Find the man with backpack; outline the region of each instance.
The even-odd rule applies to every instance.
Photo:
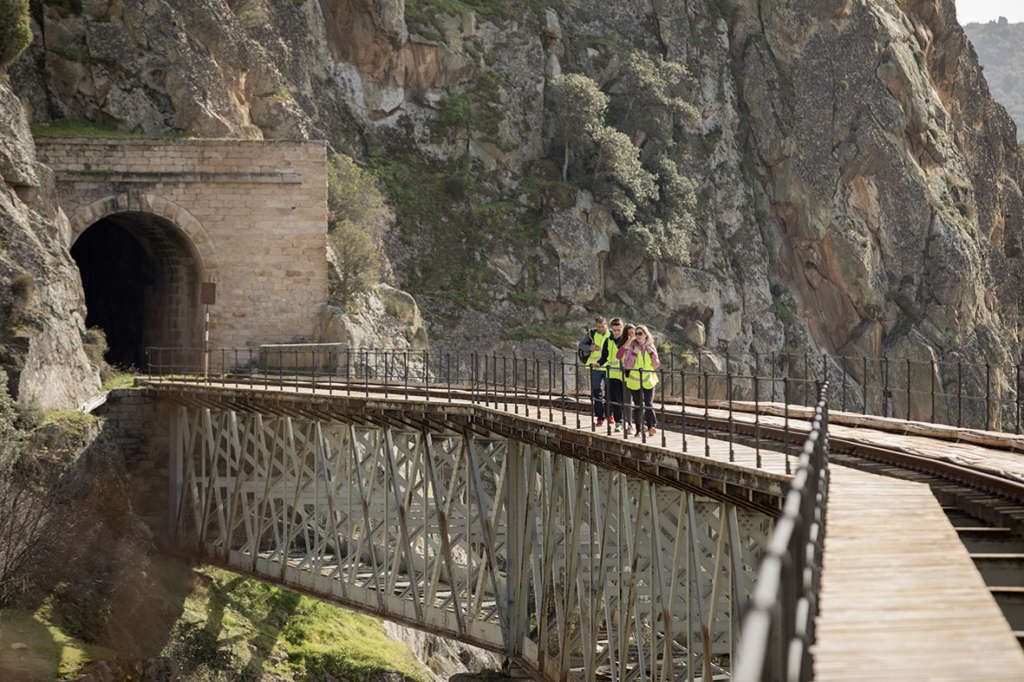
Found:
[[[609,356],[607,343],[611,335],[609,331],[606,319],[602,316],[597,316],[595,320],[595,327],[589,330],[578,346],[579,356],[589,370],[591,382],[591,391],[594,414],[598,427],[603,426],[606,410],[604,394],[604,387],[606,379],[606,366]]]

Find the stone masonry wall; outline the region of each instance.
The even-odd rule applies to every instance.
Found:
[[[106,403],[95,410],[94,414],[102,419],[102,428],[97,442],[123,465],[128,480],[133,510],[144,521],[160,542],[166,541],[169,524],[168,479],[169,428],[172,406],[152,399],[147,391],[136,389],[116,389],[109,393]]]
[[[70,218],[70,233],[62,236],[69,249],[79,235],[101,218],[119,213],[134,212],[155,215],[177,225],[193,248],[201,281],[217,281],[217,300],[211,311],[211,347],[240,347],[262,343],[310,340],[314,333],[314,319],[328,296],[326,248],[327,222],[326,144],[319,142],[212,140],[120,140],[66,139],[57,141],[37,140],[39,159],[55,170],[60,203]],[[192,320],[202,319],[196,290]],[[193,335],[183,345],[202,340]],[[202,328],[196,324],[185,324],[186,328]]]

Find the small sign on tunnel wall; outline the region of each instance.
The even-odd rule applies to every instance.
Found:
[[[211,305],[215,304],[216,296],[216,282],[201,282],[201,304],[206,305]]]

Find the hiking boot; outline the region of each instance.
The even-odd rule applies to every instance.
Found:
[[[602,427],[604,423],[604,419],[598,419],[595,426],[599,428]]]
[[[648,429],[648,434],[649,436],[653,436],[657,434],[657,429],[652,427]]]
[[[621,427],[621,425],[620,424],[613,421],[612,423],[614,424],[614,431],[619,431]]]
[[[615,416],[610,416],[609,415],[608,420],[609,423],[614,425],[616,423],[614,417]]]

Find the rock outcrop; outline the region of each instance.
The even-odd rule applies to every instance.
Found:
[[[964,29],[977,53],[978,58],[985,71],[986,80],[995,99],[1004,105],[1016,124],[1018,141],[1024,141],[1024,22],[1009,23],[1004,16],[997,21],[990,21],[986,23],[973,23],[965,25]]]
[[[91,365],[83,346],[85,331],[85,304],[77,268],[59,237],[67,228],[67,219],[55,201],[52,173],[35,159],[35,149],[25,114],[18,99],[4,80],[0,77],[0,337],[0,360],[9,377],[9,389],[21,406],[45,410],[76,408],[100,388],[99,370]]]
[[[1024,246],[1024,171],[1011,120],[991,97],[974,53],[956,20],[952,0],[797,0],[790,2],[691,0],[614,3],[587,0],[555,7],[486,0],[463,6],[429,0],[306,0],[289,3],[156,0],[84,2],[80,11],[44,1],[34,16],[38,43],[14,68],[15,87],[31,101],[35,122],[58,116],[86,117],[128,130],[254,136],[319,135],[373,171],[387,189],[397,221],[384,240],[393,274],[387,283],[414,293],[432,337],[451,339],[453,350],[484,347],[530,352],[565,344],[597,310],[649,321],[677,347],[729,348],[733,357],[780,350],[874,357],[902,354],[927,359],[1004,363],[1020,358]],[[552,76],[585,72],[610,98],[608,124],[620,127],[646,160],[661,152],[650,142],[664,125],[681,173],[696,181],[697,208],[685,259],[652,258],[612,216],[613,197],[587,193],[593,179],[579,172],[561,181],[561,151],[547,86]],[[631,117],[633,103],[648,95],[626,74],[635,51],[685,64],[692,75],[685,98],[700,112],[695,122]]]

